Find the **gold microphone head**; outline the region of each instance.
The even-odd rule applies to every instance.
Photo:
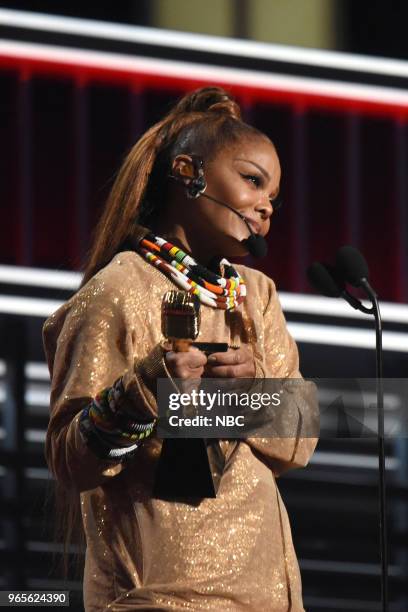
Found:
[[[161,326],[163,336],[170,340],[185,340],[191,343],[198,336],[200,325],[200,302],[198,297],[190,292],[179,290],[170,290],[163,295],[161,314]]]

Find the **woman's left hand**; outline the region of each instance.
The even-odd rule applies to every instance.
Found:
[[[255,378],[255,363],[252,349],[248,345],[244,345],[237,349],[233,349],[229,348],[227,352],[219,352],[211,354],[208,358],[204,369],[206,377],[211,378]]]

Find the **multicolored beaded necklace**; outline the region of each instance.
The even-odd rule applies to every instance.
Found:
[[[202,303],[212,307],[232,311],[243,301],[246,295],[246,286],[244,280],[227,259],[223,258],[219,261],[222,276],[215,273],[196,262],[193,257],[187,254],[178,247],[153,234],[149,233],[140,240],[137,251],[150,263],[154,265],[173,280],[181,288],[197,295]]]

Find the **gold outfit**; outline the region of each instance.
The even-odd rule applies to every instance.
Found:
[[[100,459],[86,446],[79,429],[79,413],[97,393],[124,374],[125,397],[136,413],[157,415],[154,387],[156,378],[165,376],[160,319],[162,295],[176,286],[165,275],[134,252],[126,251],[118,255],[48,319],[44,326],[44,344],[52,380],[51,413],[46,442],[46,458],[51,471],[62,484],[79,492],[87,544],[84,578],[84,603],[87,612],[146,610],[288,612],[303,612],[301,578],[292,540],[289,519],[274,479],[286,470],[307,465],[318,439],[299,435],[295,438],[255,438],[219,442],[226,463],[216,499],[206,498],[195,504],[163,501],[151,497],[155,466],[161,450],[161,440],[154,436],[146,440],[133,458],[126,463]],[[258,377],[299,377],[297,347],[288,332],[273,281],[259,271],[237,264],[237,269],[247,283],[247,298],[234,313],[202,305],[199,340],[207,342],[249,343],[253,346]],[[292,430],[299,423],[318,422],[317,405],[303,401],[288,416]]]

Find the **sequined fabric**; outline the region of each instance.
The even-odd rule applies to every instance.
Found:
[[[276,440],[271,438],[219,442],[226,462],[217,497],[190,504],[152,499],[151,493],[161,442],[155,435],[145,441],[131,460],[126,463],[98,459],[86,445],[79,431],[80,412],[96,394],[123,375],[126,398],[132,410],[145,418],[158,414],[153,388],[155,376],[165,376],[162,365],[160,311],[163,293],[175,287],[171,281],[136,253],[127,251],[118,255],[72,298],[47,320],[44,327],[44,343],[52,380],[50,420],[46,440],[46,458],[51,471],[66,487],[74,488],[80,496],[87,547],[84,578],[84,599],[86,612],[145,610],[287,612],[303,612],[300,575],[287,514],[276,484],[276,476],[291,468],[306,466],[318,440],[300,437]],[[235,266],[247,284],[247,299],[233,312],[202,306],[199,341],[253,344],[258,377],[298,377],[298,353],[295,343],[288,333],[273,281],[261,273],[243,266]],[[318,420],[316,403],[303,401],[289,418],[308,422]]]

